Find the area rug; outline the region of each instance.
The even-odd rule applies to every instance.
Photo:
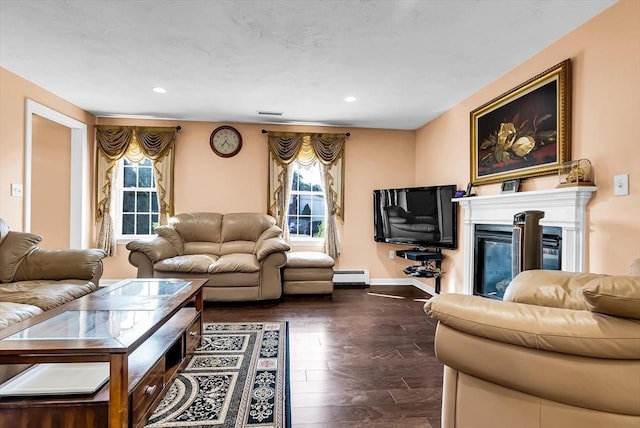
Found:
[[[147,422],[146,428],[198,427],[203,428],[286,428],[290,427],[290,407],[288,393],[288,344],[287,323],[270,322],[266,323],[244,323],[204,324],[202,342],[192,358],[173,383]]]

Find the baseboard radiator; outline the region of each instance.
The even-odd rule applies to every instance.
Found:
[[[343,285],[353,285],[368,286],[370,282],[369,274],[369,270],[365,269],[353,269],[349,270],[335,270],[333,278],[334,285],[338,286]]]

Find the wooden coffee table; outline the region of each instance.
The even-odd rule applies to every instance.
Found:
[[[43,390],[20,392],[20,381],[45,366],[35,366],[12,381],[12,386],[17,385],[18,395],[11,393],[0,397],[0,426],[24,427],[35,426],[52,428],[61,426],[118,428],[143,426],[150,413],[200,342],[203,310],[202,286],[207,280],[155,279],[127,279],[0,331],[0,364],[82,363],[108,363],[109,382],[90,393],[67,392],[66,385],[46,385],[52,379],[30,380],[31,384],[43,384]],[[52,367],[70,368],[60,364]],[[195,305],[191,307],[188,303],[193,301]]]

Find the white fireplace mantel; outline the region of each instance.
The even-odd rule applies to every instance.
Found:
[[[585,237],[587,229],[586,206],[592,195],[598,188],[594,186],[584,187],[577,186],[555,189],[452,199],[463,208],[464,216],[463,229],[464,273],[464,293],[473,295],[475,224],[512,224],[514,214],[529,210],[538,210],[546,213],[539,223],[543,226],[553,226],[562,228],[562,271],[583,272],[585,263]]]

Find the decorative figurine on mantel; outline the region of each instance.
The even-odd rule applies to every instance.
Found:
[[[558,183],[557,187],[590,186],[594,185],[592,178],[592,170],[591,163],[588,159],[584,158],[577,160],[564,162],[559,168],[558,173]]]

